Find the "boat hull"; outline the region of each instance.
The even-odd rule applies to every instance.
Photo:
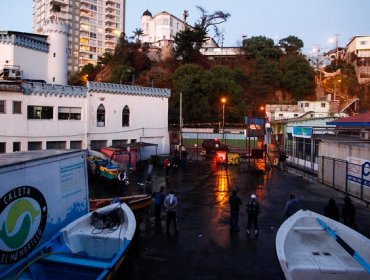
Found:
[[[370,262],[370,240],[364,236],[350,228],[338,222],[311,211],[307,210],[300,210],[285,221],[280,227],[277,233],[276,240],[276,251],[279,262],[286,279],[370,279],[370,275],[346,250],[339,242],[320,225],[318,221],[321,221],[333,230],[348,245],[368,262]]]
[[[116,272],[124,260],[129,248],[136,229],[136,221],[133,213],[127,205],[116,203],[97,210],[100,213],[115,210],[120,207],[123,211],[122,223],[117,224],[116,228],[96,228],[92,223],[92,214],[90,213],[78,219],[64,228],[49,241],[43,244],[43,246],[34,252],[26,259],[14,267],[16,279],[54,279],[52,280],[66,279],[71,280],[76,279],[110,279]]]
[[[119,197],[119,201],[122,203],[126,203],[130,208],[133,212],[137,221],[141,221],[142,215],[145,211],[147,209],[152,205],[152,196],[143,194],[142,195],[138,195],[128,196]],[[112,203],[112,199],[108,198],[102,198],[100,199],[90,199],[90,211],[93,211],[97,209],[108,205]]]

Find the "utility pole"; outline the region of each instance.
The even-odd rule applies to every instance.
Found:
[[[335,39],[336,49],[336,57],[335,55],[336,59],[336,67],[338,67],[338,57],[339,59],[338,50],[339,45],[338,36],[341,34],[335,34],[336,40]]]
[[[181,152],[182,144],[182,129],[183,125],[182,108],[182,92],[180,92],[180,110],[179,127],[179,131],[180,135],[179,142],[179,149]],[[181,157],[181,153],[180,151],[180,155]]]

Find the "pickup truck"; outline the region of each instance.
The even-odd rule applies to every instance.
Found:
[[[205,139],[202,144],[203,149],[205,149],[207,153],[209,152],[221,150],[225,150],[223,151],[229,150],[229,146],[226,145],[219,140],[217,139]]]

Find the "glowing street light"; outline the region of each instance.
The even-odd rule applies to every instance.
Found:
[[[224,134],[225,120],[225,110],[226,98],[222,97],[224,98],[221,98],[222,108],[222,124],[223,132]]]

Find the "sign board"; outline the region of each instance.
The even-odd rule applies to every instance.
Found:
[[[253,124],[251,125],[264,125],[265,123],[265,118],[253,118],[255,117],[249,118],[247,115],[245,118],[245,124],[249,125]]]
[[[293,127],[293,129],[292,133],[293,137],[307,138],[311,138],[312,136],[312,128],[310,127],[302,127],[298,126],[300,127]]]
[[[0,260],[0,278],[2,278],[2,271],[26,257],[37,247],[48,240],[62,228],[88,212],[88,188],[86,162],[86,152],[77,150],[42,150],[38,151],[13,153],[0,156]]]
[[[370,187],[370,160],[368,160],[357,158],[352,156],[348,156],[346,160],[350,163],[348,167],[347,178],[348,180],[361,185],[363,186]]]

